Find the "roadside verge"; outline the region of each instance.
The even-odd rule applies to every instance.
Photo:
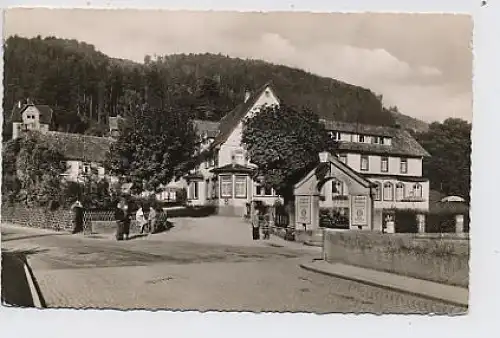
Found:
[[[306,270],[326,275],[350,280],[374,286],[406,293],[451,304],[461,306],[468,307],[468,299],[469,291],[465,288],[437,283],[389,273],[380,271],[357,267],[340,263],[329,263],[323,260],[315,260],[300,264],[300,267]]]

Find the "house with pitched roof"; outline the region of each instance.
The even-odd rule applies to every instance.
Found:
[[[103,164],[113,141],[111,138],[53,131],[46,131],[39,136],[46,142],[55,146],[59,150],[66,161],[68,170],[63,175],[66,180],[79,182],[84,177],[96,174],[99,180],[105,178],[105,171]]]
[[[396,209],[412,209],[424,212],[429,210],[429,180],[423,177],[422,168],[422,160],[429,155],[408,132],[396,127],[367,125],[324,120],[323,122],[331,137],[338,141],[339,147],[337,156],[340,162],[346,165],[362,180],[372,182],[374,205],[374,227],[380,229],[384,221]],[[271,189],[266,189],[251,178],[255,167],[247,157],[245,150],[241,143],[243,123],[244,119],[258,113],[261,108],[268,105],[280,105],[280,100],[271,83],[267,83],[252,94],[247,94],[244,101],[220,121],[217,132],[215,132],[215,124],[210,124],[210,131],[199,123],[206,132],[208,141],[206,146],[210,149],[211,156],[185,178],[188,189],[188,197],[191,203],[197,205],[217,205],[220,214],[240,216],[244,214],[246,203],[253,201],[261,201],[265,204],[271,205],[281,198]],[[321,191],[320,208],[335,208],[349,216],[349,182],[344,182],[340,179],[333,179],[323,186]]]
[[[187,183],[188,199],[192,205],[213,205],[217,207],[220,214],[226,215],[239,216],[245,213],[247,203],[254,200],[261,200],[267,204],[272,204],[280,198],[273,190],[264,188],[252,180],[252,176],[255,166],[249,160],[244,149],[241,144],[242,131],[244,118],[249,117],[258,112],[262,107],[279,104],[279,100],[270,83],[266,84],[253,93],[247,92],[244,101],[228,114],[217,124],[213,123],[209,127],[198,123],[198,131],[207,134],[207,143],[203,146],[210,151],[211,156],[200,164],[201,165],[184,178]]]
[[[59,150],[66,161],[68,169],[63,175],[66,180],[75,181],[81,180],[84,176],[96,173],[99,178],[105,178],[103,163],[114,139],[106,137],[98,137],[80,134],[51,131],[50,127],[54,113],[50,106],[34,104],[29,98],[25,104],[19,103],[13,108],[11,118],[13,131],[12,138],[17,139],[23,132],[30,131],[34,131],[39,132],[42,140],[52,145]],[[113,125],[110,123],[110,134],[113,130]]]
[[[23,131],[32,130],[42,131],[43,132],[48,131],[53,117],[53,111],[48,105],[35,105],[32,101],[28,99],[26,104],[22,104],[20,100],[17,105],[14,106],[11,117],[12,125],[12,139],[18,138]]]

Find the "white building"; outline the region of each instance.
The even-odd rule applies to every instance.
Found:
[[[422,161],[428,154],[408,132],[395,127],[387,127],[346,123],[335,121],[324,121],[326,128],[331,131],[331,136],[339,141],[338,158],[364,178],[374,183],[375,196],[374,209],[374,228],[381,227],[384,212],[390,213],[394,209],[410,209],[428,211],[429,181],[422,176]],[[271,84],[266,84],[251,95],[247,94],[244,102],[229,113],[221,120],[216,131],[213,123],[205,125],[198,121],[199,132],[203,137],[203,147],[212,149],[213,157],[207,159],[195,170],[185,178],[188,186],[188,198],[193,205],[217,205],[220,214],[242,216],[245,212],[245,207],[248,202],[259,200],[268,205],[274,204],[279,197],[274,190],[265,189],[251,179],[255,166],[251,164],[241,143],[243,120],[256,113],[264,106],[279,105],[280,101]],[[349,193],[346,182],[330,181],[323,187],[320,208],[348,208],[347,197]]]
[[[28,99],[26,104],[22,104],[21,101],[13,108],[11,117],[12,121],[12,138],[16,140],[23,131],[33,130],[42,131],[42,132],[49,131],[49,127],[52,121],[53,111],[48,105],[35,105]]]

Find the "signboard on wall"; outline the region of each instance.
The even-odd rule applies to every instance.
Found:
[[[368,209],[368,197],[363,195],[352,196],[351,203],[351,224],[355,226],[364,226],[368,225],[367,215]]]
[[[296,222],[298,223],[311,224],[311,196],[297,196],[296,199]]]

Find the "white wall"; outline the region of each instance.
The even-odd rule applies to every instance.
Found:
[[[408,168],[407,173],[400,173],[400,163],[401,159],[400,157],[388,156],[388,172],[382,172],[381,168],[382,156],[378,155],[367,155],[369,160],[369,171],[361,171],[361,154],[357,153],[347,153],[347,165],[357,172],[375,174],[396,175],[422,177],[422,158],[407,158]]]
[[[386,180],[368,179],[374,183],[381,182],[381,201],[374,201],[374,205],[376,209],[390,209],[394,208],[399,209],[415,209],[429,211],[429,190],[430,190],[428,181],[420,182],[402,182],[395,179]],[[422,199],[413,201],[407,201],[407,199],[412,199],[410,192],[413,190],[413,185],[418,183],[422,188]],[[385,201],[383,193],[384,188],[383,187],[386,182],[390,182],[393,186],[393,201]],[[397,201],[396,186],[399,183],[403,183],[405,190],[405,200],[401,201]]]
[[[233,131],[225,143],[221,146],[219,154],[219,166],[227,165],[231,163],[231,157],[232,153],[236,150],[244,149],[241,145],[242,132],[243,126],[243,122],[239,122],[237,127]],[[264,92],[257,100],[245,118],[247,118],[252,116],[259,111],[262,106],[267,105],[272,106],[270,105],[279,104],[279,101],[276,96],[269,87]]]
[[[67,169],[64,175],[65,179],[72,181],[77,181],[81,173],[80,169],[83,164],[83,162],[82,161],[74,160],[68,160],[66,161],[67,167]],[[103,167],[97,163],[93,163],[90,165],[97,168],[97,170],[98,178],[101,179],[105,178],[105,171],[104,167]]]

